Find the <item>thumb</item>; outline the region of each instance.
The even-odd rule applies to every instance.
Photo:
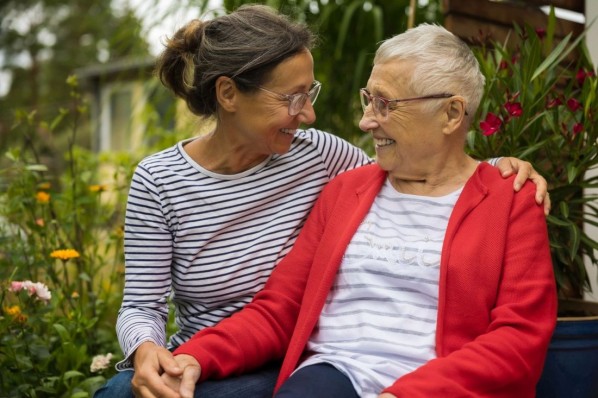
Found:
[[[201,367],[194,365],[189,365],[184,368],[182,377],[180,385],[180,393],[183,398],[193,398],[194,394],[195,386],[200,377],[201,373]]]

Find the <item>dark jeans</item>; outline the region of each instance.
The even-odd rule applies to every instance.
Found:
[[[349,398],[359,398],[349,378],[331,365],[324,363],[307,366],[297,371],[288,379],[284,383],[278,391],[274,398],[332,398],[336,397]]]
[[[194,394],[195,398],[272,398],[273,391],[280,368],[280,364],[274,364],[265,367],[255,372],[221,380],[212,380],[203,382],[197,385]],[[102,387],[95,393],[94,398],[134,398],[131,386],[131,382],[134,372],[132,370],[120,372],[112,378]]]

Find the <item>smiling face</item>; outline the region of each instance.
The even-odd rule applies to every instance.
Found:
[[[239,93],[235,109],[232,115],[231,123],[234,127],[239,144],[257,155],[283,154],[289,150],[296,130],[302,124],[308,125],[315,122],[316,116],[312,105],[308,99],[300,112],[293,116],[288,115],[289,101],[271,92],[290,95],[297,93],[307,93],[314,82],[313,65],[313,59],[311,53],[305,50],[285,60],[274,68],[269,79],[261,86],[273,92],[259,90],[249,93]]]
[[[400,103],[392,105],[386,120],[373,112],[371,103],[367,108],[359,124],[361,129],[372,134],[374,141],[376,153],[376,160],[380,167],[392,174],[395,173],[410,178],[416,178],[421,174],[426,172],[426,166],[431,156],[436,156],[446,150],[443,129],[445,120],[443,116],[443,104],[447,103],[448,99],[434,99]],[[409,86],[413,69],[411,63],[394,58],[374,66],[366,87],[370,94],[391,99],[411,98],[421,96],[422,93],[413,92]],[[442,101],[441,103],[427,104],[428,101]]]

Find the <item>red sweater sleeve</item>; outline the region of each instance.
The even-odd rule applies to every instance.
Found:
[[[413,372],[402,377],[385,390],[399,398],[438,397],[535,397],[535,385],[541,373],[548,344],[556,322],[556,291],[550,256],[545,218],[541,208],[534,203],[533,197],[535,186],[527,183],[522,192],[503,196],[504,201],[512,201],[504,231],[491,231],[497,238],[488,246],[488,238],[483,242],[476,240],[483,228],[490,229],[492,212],[482,212],[481,217],[474,211],[465,218],[452,242],[445,242],[443,253],[451,263],[447,276],[447,291],[462,292],[452,296],[447,293],[444,312],[439,312],[438,320],[447,319],[444,331],[437,341],[438,358],[430,361]],[[451,277],[450,267],[465,267],[469,270],[455,279]],[[489,257],[501,255],[503,260],[493,267]],[[464,255],[463,245],[469,243],[473,256]],[[476,312],[477,303],[484,303],[481,311]],[[472,264],[469,260],[477,257],[478,264]],[[463,233],[470,234],[465,240]]]

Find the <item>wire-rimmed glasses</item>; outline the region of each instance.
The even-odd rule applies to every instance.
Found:
[[[280,98],[289,102],[288,109],[288,113],[290,116],[294,116],[298,114],[304,106],[309,97],[310,102],[312,105],[315,103],[320,91],[321,87],[321,83],[315,80],[307,93],[284,94],[275,92],[260,86],[258,86],[259,89],[272,94],[279,96]]]
[[[402,99],[388,99],[383,97],[370,94],[366,88],[360,88],[360,96],[362,108],[364,113],[366,112],[366,108],[371,104],[375,115],[380,115],[385,121],[388,116],[389,111],[393,110],[394,106],[391,110],[391,104],[397,104],[401,102],[406,102],[418,100],[440,99],[453,97],[453,94],[445,93],[430,95],[426,96]]]

